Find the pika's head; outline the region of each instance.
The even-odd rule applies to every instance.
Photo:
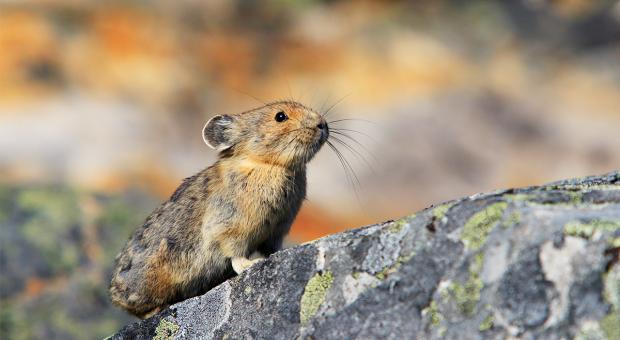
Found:
[[[328,126],[323,116],[311,109],[299,103],[291,101],[280,101],[252,110],[237,114],[227,115],[218,115],[210,119],[203,128],[203,139],[207,145],[219,151],[226,151],[228,155],[247,157],[266,163],[288,166],[302,165],[308,162],[318,151],[328,138],[329,132]]]

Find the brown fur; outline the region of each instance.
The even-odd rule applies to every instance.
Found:
[[[266,256],[278,250],[306,195],[306,164],[322,146],[328,135],[327,126],[321,115],[296,102],[276,102],[257,109],[234,115],[217,116],[208,122],[203,132],[207,144],[222,151],[216,164],[184,180],[170,198],[152,213],[141,227],[136,230],[117,258],[110,289],[111,298],[114,303],[140,317],[149,316],[171,304],[203,293],[234,275],[231,265],[231,258],[249,256],[256,251]],[[287,120],[278,123],[274,118],[280,110],[289,116]]]

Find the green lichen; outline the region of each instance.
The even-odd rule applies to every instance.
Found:
[[[422,314],[424,315],[428,315],[429,317],[430,322],[431,326],[438,326],[444,318],[442,314],[440,312],[437,305],[436,301],[432,301],[429,306],[422,310]]]
[[[176,324],[172,322],[165,319],[161,319],[161,320],[157,327],[156,327],[154,340],[163,340],[172,339],[173,337],[178,331],[180,327]]]
[[[607,338],[599,323],[591,320],[587,320],[581,324],[579,329],[577,333],[574,338],[576,340],[603,340]]]
[[[351,274],[353,278],[357,280],[357,278],[358,280],[360,276],[360,272],[352,272],[352,274]]]
[[[614,311],[605,316],[600,322],[600,326],[603,331],[608,339],[620,339],[620,311]]]
[[[320,273],[315,274],[307,283],[300,301],[300,320],[302,324],[307,323],[317,312],[322,303],[323,303],[328,291],[332,284],[334,279],[331,272],[327,271],[322,274]]]
[[[511,212],[506,221],[501,225],[504,227],[509,227],[517,225],[521,221],[522,217],[519,211],[515,211]]]
[[[406,256],[399,256],[396,261],[392,266],[388,266],[384,267],[382,271],[375,274],[375,277],[380,280],[383,280],[387,278],[389,274],[391,274],[397,271],[400,266],[407,261],[409,261],[415,254],[415,252],[412,252],[412,253]]]
[[[433,209],[433,216],[438,220],[444,219],[443,218],[447,212],[454,204],[453,202],[449,203],[443,204]]]
[[[467,222],[464,226],[461,237],[467,249],[472,250],[479,250],[485,242],[488,234],[496,222],[500,220],[507,206],[507,202],[498,202],[488,206],[484,209],[474,214]]]
[[[603,295],[606,301],[610,303],[613,307],[613,309],[620,312],[620,265],[617,264],[609,270],[603,277],[604,283],[604,290]]]
[[[583,193],[581,192],[572,192],[572,191],[568,193],[568,194],[570,198],[570,202],[568,203],[575,205],[581,204],[583,201]]]
[[[399,233],[402,229],[408,222],[407,223],[407,218],[405,218],[395,221],[393,221],[390,226],[387,230],[392,233]],[[411,218],[415,216],[416,215],[413,215],[408,218]]]
[[[566,224],[564,228],[564,232],[566,235],[585,238],[588,239],[593,235],[595,231],[608,232],[613,232],[616,230],[620,229],[620,221],[614,220],[593,220],[588,222],[577,221],[573,221]]]
[[[557,185],[544,187],[543,190],[563,190],[588,191],[607,191],[620,190],[620,186],[611,184],[595,184],[591,185],[581,184],[567,184],[565,185]]]
[[[25,189],[16,196],[16,204],[28,217],[24,222],[20,230],[24,238],[41,252],[50,268],[55,272],[65,272],[74,269],[79,263],[82,250],[77,242],[66,242],[59,248],[59,239],[70,239],[69,235],[80,235],[83,218],[81,214],[76,193],[68,189],[54,188],[38,188],[36,189]]]
[[[504,198],[508,199],[514,202],[527,202],[533,204],[563,206],[561,205],[569,206],[578,205],[583,203],[583,192],[577,191],[569,191],[564,193],[569,197],[566,201],[566,199],[556,202],[541,201],[541,199],[544,199],[544,195],[542,196],[535,194],[512,194],[504,195]],[[555,189],[544,188],[542,189],[548,191],[553,190],[559,190]]]
[[[479,330],[481,331],[485,331],[490,329],[493,327],[494,323],[494,316],[492,313],[485,318],[479,326]]]
[[[454,300],[459,311],[466,316],[471,316],[475,313],[477,305],[480,299],[480,293],[484,285],[480,277],[480,272],[481,272],[484,260],[484,254],[478,253],[469,267],[469,279],[463,284],[455,282],[451,283],[447,290],[447,297],[448,297]]]
[[[604,286],[603,295],[604,299],[612,306],[611,312],[600,321],[600,326],[608,339],[620,339],[620,265],[616,263],[603,277]]]
[[[380,280],[383,280],[387,278],[389,274],[395,273],[399,266],[400,268],[400,263],[397,263],[393,266],[385,267],[382,271],[375,274],[375,277]]]

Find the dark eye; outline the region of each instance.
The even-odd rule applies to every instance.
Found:
[[[282,122],[288,119],[288,117],[282,110],[275,115],[275,120],[278,122]]]

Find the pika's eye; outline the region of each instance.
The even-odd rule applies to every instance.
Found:
[[[288,119],[288,117],[282,110],[275,115],[275,120],[278,122],[282,122]]]

